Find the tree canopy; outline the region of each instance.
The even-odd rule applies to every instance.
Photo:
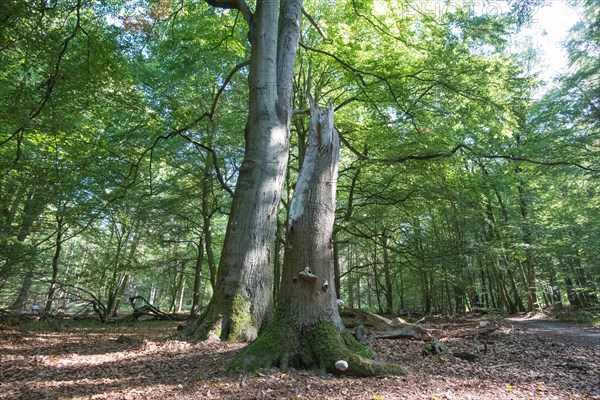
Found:
[[[493,14],[456,6],[441,13],[403,1],[306,2],[283,16],[279,29],[295,14],[300,20],[297,51],[291,63],[290,87],[271,89],[269,80],[252,86],[263,38],[252,29],[258,17],[270,19],[270,2],[133,0],[83,0],[33,1],[4,0],[0,16],[0,307],[21,310],[40,304],[45,312],[95,313],[105,320],[128,308],[127,298],[138,296],[167,311],[201,313],[220,290],[219,261],[237,247],[224,247],[227,226],[236,210],[234,193],[244,186],[244,173],[266,169],[271,165],[245,164],[252,121],[263,121],[267,111],[249,106],[249,99],[280,100],[289,90],[289,116],[277,102],[276,116],[289,122],[289,152],[282,156],[281,204],[274,202],[268,261],[272,266],[265,290],[277,295],[282,275],[286,222],[309,141],[309,97],[322,106],[332,103],[341,144],[335,217],[332,236],[335,289],[348,306],[397,315],[408,313],[460,313],[481,308],[513,312],[552,307],[597,305],[600,282],[599,121],[599,12],[593,0],[580,5],[581,19],[565,42],[570,64],[542,96],[536,94],[543,82],[528,69],[536,53],[515,50],[510,46],[528,11],[524,8]],[[280,54],[293,40],[275,42]],[[270,68],[280,74],[288,60]]]

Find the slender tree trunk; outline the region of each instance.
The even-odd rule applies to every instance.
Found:
[[[355,273],[353,273],[351,269],[352,269],[354,265],[354,261],[352,249],[352,245],[349,243],[347,251],[347,262],[348,270],[346,276],[347,303],[347,307],[355,308]]]
[[[375,300],[377,304],[378,313],[383,314],[384,312],[381,301],[382,288],[381,286],[379,270],[379,261],[377,253],[377,248],[375,245],[372,251],[372,274],[370,277],[373,283],[373,291],[375,295]]]
[[[33,225],[38,219],[44,210],[47,204],[47,197],[39,194],[45,190],[33,188],[28,193],[23,205],[22,214],[20,225],[16,233],[16,239],[20,246],[24,243],[26,238],[30,235]],[[22,251],[10,251],[0,269],[0,289],[2,289],[7,280],[14,275],[19,262],[25,261]],[[32,271],[25,272],[19,295],[10,307],[14,310],[22,310],[28,298],[32,283],[34,272]],[[8,222],[14,220],[17,207],[10,207]],[[28,269],[33,268],[28,265]]]
[[[190,316],[194,316],[198,313],[200,297],[201,275],[202,267],[204,256],[203,241],[201,236],[198,240],[197,249],[197,256],[195,261],[194,270],[194,279],[192,291],[192,303],[191,307]]]
[[[495,281],[498,288],[498,292],[499,302],[505,305],[505,309],[511,313],[517,312],[515,305],[510,299],[507,291],[502,272],[499,265],[499,261],[497,258],[494,262],[494,266],[493,269]]]
[[[525,246],[527,289],[526,287],[527,299],[527,311],[532,312],[537,305],[536,282],[536,270],[532,248],[532,236],[529,218],[528,204],[526,194],[525,184],[521,181],[518,186],[519,202],[523,227],[523,239]]]
[[[479,264],[480,262],[479,268],[479,272],[481,284],[481,298],[480,303],[482,307],[488,309],[491,307],[490,298],[490,293],[491,289],[491,287],[489,292],[488,290],[488,286],[487,286],[485,273],[482,261],[480,259]]]
[[[58,273],[59,259],[61,254],[62,246],[62,241],[64,221],[64,217],[61,215],[56,217],[56,224],[57,232],[56,230],[55,248],[51,264],[52,274],[50,284],[46,298],[45,306],[43,312],[45,315],[50,313],[56,290],[57,281]]]
[[[337,163],[339,155],[339,143],[337,133],[333,127],[333,107],[331,103],[324,112],[311,103],[311,126],[309,134],[309,143],[292,202],[288,223],[280,297],[275,318],[265,331],[238,357],[232,366],[234,370],[253,370],[275,366],[285,369],[289,366],[324,369],[331,372],[339,372],[334,365],[341,358],[350,364],[346,373],[354,375],[379,375],[403,372],[399,366],[385,366],[371,362],[360,355],[368,352],[346,331],[338,312],[334,285],[332,233],[335,214],[335,197],[337,181]]]
[[[432,311],[432,298],[430,282],[431,278],[427,269],[423,263],[422,267],[419,273],[422,294],[421,296],[422,302],[421,304],[423,312],[427,314]]]
[[[362,283],[362,275],[357,273],[355,276],[355,284],[356,292],[355,294],[357,306],[358,309],[361,309],[363,305],[362,296],[363,296]]]
[[[547,269],[549,273],[549,285],[548,289],[550,300],[551,306],[556,310],[560,310],[563,306],[562,302],[560,289],[558,285],[556,271],[552,263],[551,257],[546,257],[546,261]]]
[[[508,277],[513,294],[514,298],[514,304],[517,309],[517,311],[521,312],[525,311],[525,307],[524,307],[522,299],[516,284],[513,272],[510,269],[506,272],[508,273]]]
[[[114,317],[118,315],[121,303],[121,299],[122,299],[124,295],[129,282],[130,275],[127,273],[121,277],[118,285],[117,290],[115,293],[114,300],[112,304],[112,308],[108,309],[109,315]]]
[[[278,220],[277,225],[275,236],[274,255],[274,274],[273,297],[275,299],[277,299],[279,293],[281,280],[283,247],[284,247],[283,233],[285,228],[283,223]]]
[[[566,276],[565,280],[565,284],[567,292],[568,299],[571,306],[575,308],[581,307],[583,303],[582,302],[574,286],[572,278]]]
[[[203,236],[203,249],[198,249],[199,252],[206,251],[207,262],[208,266],[210,283],[213,291],[216,289],[217,271],[217,267],[214,256],[212,232],[212,217],[215,211],[211,209],[211,205],[209,200],[209,196],[212,191],[212,177],[210,173],[208,165],[206,165],[204,171],[202,186],[203,187],[202,194],[201,205],[203,222],[202,226]],[[199,242],[202,243],[202,237]]]
[[[181,285],[179,298],[178,303],[177,312],[179,313],[183,312],[184,308],[185,300],[184,302],[185,289],[186,285],[185,284],[185,279],[182,279],[182,283]]]
[[[34,272],[32,271],[27,271],[24,276],[22,284],[16,299],[11,306],[10,309],[17,311],[23,310],[28,300],[33,282]]]
[[[393,285],[392,276],[389,253],[388,247],[389,243],[388,233],[384,230],[380,238],[382,246],[383,268],[385,286],[385,290],[386,308],[385,307],[386,314],[391,315],[393,312]]]
[[[405,311],[405,305],[404,284],[404,277],[403,270],[401,269],[399,274],[398,287],[398,292],[400,296],[399,299],[399,311]]]
[[[332,238],[333,248],[334,275],[334,285],[336,292],[336,298],[341,299],[341,267],[339,255],[339,245],[336,239],[335,234],[335,229],[334,234]]]
[[[150,292],[148,297],[148,301],[150,304],[154,304],[155,303],[156,293],[156,282],[153,281],[151,285]]]
[[[131,227],[124,236],[119,239],[118,250],[111,277],[107,297],[107,310],[110,316],[117,316],[123,296],[129,281],[129,270],[133,263],[141,237],[139,233],[141,222],[136,213],[134,217],[136,219]],[[121,255],[130,241],[129,237],[132,237],[129,250],[124,263],[121,263]]]

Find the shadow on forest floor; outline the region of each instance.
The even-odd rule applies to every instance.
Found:
[[[354,378],[294,370],[284,371],[273,370],[246,376],[229,376],[227,366],[243,345],[217,342],[191,343],[166,339],[174,330],[176,324],[154,324],[145,322],[132,326],[123,326],[108,330],[94,327],[83,330],[68,327],[56,332],[48,330],[32,331],[13,329],[0,330],[0,399],[283,399],[516,399],[535,398],[554,399],[577,398],[600,399],[600,348],[595,330],[583,330],[573,325],[549,321],[509,319],[499,329],[483,338],[450,338],[441,340],[449,350],[448,354],[432,357],[422,357],[423,341],[404,339],[381,339],[372,341],[372,345],[380,358],[406,365],[411,372],[408,376],[384,378]],[[459,352],[469,352],[477,356],[472,363],[451,355]],[[116,341],[123,334],[128,340]]]

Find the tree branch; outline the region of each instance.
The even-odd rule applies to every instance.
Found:
[[[481,154],[477,156],[481,158],[492,159],[503,159],[511,161],[516,161],[523,162],[531,164],[547,166],[570,166],[578,168],[586,171],[595,173],[600,172],[600,170],[594,169],[580,164],[575,162],[565,161],[544,161],[536,160],[525,157],[513,156],[509,155],[491,154]],[[470,150],[468,147],[464,146],[466,148]]]
[[[351,152],[357,156],[359,160],[364,160],[368,159],[368,156],[365,150],[365,154],[361,152],[353,146],[345,137],[344,133],[342,132],[338,129],[339,136],[340,140],[344,146],[350,150]]]
[[[217,178],[221,187],[226,191],[233,197],[234,193],[232,189],[227,185],[224,179],[217,162],[217,156],[215,150],[197,141],[188,135],[184,133],[180,133],[179,136],[183,138],[192,144],[210,153]]]
[[[311,47],[301,42],[300,41],[300,46],[306,50],[327,56],[333,59],[341,65],[345,69],[355,74],[359,83],[359,87],[377,110],[382,115],[377,106],[377,101],[370,99],[366,89],[368,85],[364,78],[366,76],[372,77],[383,83],[387,88],[394,102],[403,113],[407,115],[413,127],[417,132],[422,133],[414,118],[410,109],[409,109],[402,104],[392,85],[389,78],[385,76],[369,71],[362,70],[354,67],[336,55],[323,50]]]
[[[252,13],[247,3],[243,0],[205,0],[206,3],[214,7],[226,9],[234,9],[240,11],[249,25],[252,17]]]
[[[410,155],[398,158],[374,159],[370,159],[375,162],[379,162],[389,164],[398,164],[403,163],[408,161],[423,160],[429,160],[439,158],[445,158],[453,156],[456,152],[462,148],[470,149],[464,143],[460,143],[448,152],[442,152],[434,153],[419,155]]]
[[[600,171],[583,165],[579,163],[564,160],[556,161],[550,161],[536,160],[531,158],[511,155],[478,153],[469,146],[463,143],[460,143],[448,152],[442,152],[419,155],[412,155],[396,158],[385,158],[379,159],[369,158],[363,154],[363,160],[389,164],[399,164],[411,161],[430,160],[440,158],[447,158],[452,156],[461,149],[465,149],[471,152],[475,157],[489,159],[502,159],[510,161],[515,161],[538,165],[549,166],[569,166],[578,168],[587,171],[596,173]]]
[[[250,64],[248,60],[247,60],[239,64],[238,64],[233,68],[225,79],[223,83],[219,88],[212,102],[210,110],[205,112],[193,121],[179,128],[172,131],[167,134],[158,136],[150,147],[144,150],[138,158],[137,162],[133,164],[127,177],[128,179],[137,170],[141,161],[147,153],[152,151],[157,145],[159,141],[169,139],[175,136],[181,136],[196,145],[200,145],[200,143],[194,141],[186,135],[184,133],[199,123],[204,119],[207,118],[212,121],[215,113],[219,98],[224,91],[235,74],[242,68]],[[201,145],[200,146],[206,150],[210,149],[207,146]]]
[[[222,94],[235,74],[244,67],[250,64],[250,60],[246,60],[238,64],[233,68],[225,79],[223,83],[219,88],[214,98],[211,106],[210,111],[205,112],[197,118],[188,124],[169,133],[163,138],[168,138],[176,136],[181,134],[193,127],[206,118],[212,121],[213,120],[217,105],[219,99]]]
[[[327,39],[326,35],[324,33],[320,28],[314,19],[306,10],[304,6],[302,6],[302,13],[307,19],[314,28],[315,28],[322,38]]]

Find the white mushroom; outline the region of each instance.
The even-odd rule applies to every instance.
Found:
[[[348,364],[346,361],[342,360],[338,360],[335,364],[335,366],[338,370],[343,371],[347,370],[348,366]]]

